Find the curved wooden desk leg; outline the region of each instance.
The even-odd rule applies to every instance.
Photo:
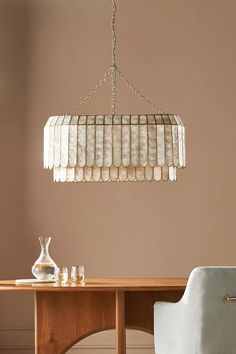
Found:
[[[116,354],[125,354],[126,352],[126,342],[125,323],[125,296],[124,291],[116,291]]]
[[[40,291],[36,292],[35,301],[35,352],[37,354],[64,354],[77,342],[91,334],[102,331],[115,328],[115,292],[99,291],[62,292],[64,291],[52,292]]]

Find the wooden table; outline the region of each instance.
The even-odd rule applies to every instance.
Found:
[[[125,328],[141,330],[149,333],[153,333],[153,304],[157,301],[167,301],[176,302],[182,297],[187,281],[186,279],[87,279],[86,284],[77,286],[70,285],[62,286],[58,286],[54,284],[38,284],[22,286],[15,285],[15,281],[0,281],[0,291],[27,291],[34,292],[35,296],[35,354],[62,354],[67,352],[75,343],[92,334],[101,331],[116,328],[116,354],[126,354],[126,343]]]

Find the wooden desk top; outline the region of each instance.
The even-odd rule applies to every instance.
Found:
[[[60,286],[53,283],[44,284],[16,285],[15,280],[8,280],[0,281],[0,291],[40,291],[115,291],[119,290],[128,291],[148,291],[183,290],[185,289],[187,283],[187,279],[183,278],[167,278],[151,279],[147,278],[141,279],[102,279],[86,279],[86,282],[84,286],[80,285],[70,285]]]

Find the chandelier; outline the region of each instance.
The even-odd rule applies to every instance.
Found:
[[[53,178],[55,182],[141,181],[175,181],[177,168],[182,168],[186,167],[185,148],[185,128],[179,115],[166,113],[149,99],[139,90],[135,87],[119,67],[116,60],[116,0],[112,0],[112,6],[112,63],[102,78],[91,92],[85,97],[71,111],[64,115],[49,117],[44,129],[44,169],[53,169]],[[151,106],[153,113],[136,115],[118,114],[116,108],[117,78],[121,78],[134,94]],[[98,89],[102,87],[109,77],[111,81],[111,115],[74,115],[79,108],[94,96]]]

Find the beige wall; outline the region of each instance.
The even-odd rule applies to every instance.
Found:
[[[187,147],[188,169],[178,172],[178,183],[110,184],[53,184],[51,173],[42,170],[42,150],[43,128],[48,116],[65,112],[92,89],[110,63],[110,0],[0,0],[0,25],[2,57],[0,64],[1,140],[1,185],[0,222],[2,230],[0,268],[1,278],[30,277],[30,268],[39,251],[37,236],[53,236],[51,252],[57,264],[85,264],[87,276],[116,277],[154,277],[187,276],[193,267],[200,265],[235,264],[236,241],[234,233],[236,169],[234,163],[236,121],[235,116],[235,92],[236,32],[235,19],[236,3],[232,0],[118,0],[118,54],[120,66],[137,86],[143,89],[150,98],[170,112],[177,112],[182,116],[187,128]],[[32,301],[22,294],[17,301],[14,296],[0,294],[0,328],[32,328]],[[118,112],[123,113],[150,112],[149,108],[130,93],[122,82],[119,87]],[[81,109],[80,113],[110,113],[110,90],[109,83],[92,101]],[[18,316],[13,315],[18,306]]]

